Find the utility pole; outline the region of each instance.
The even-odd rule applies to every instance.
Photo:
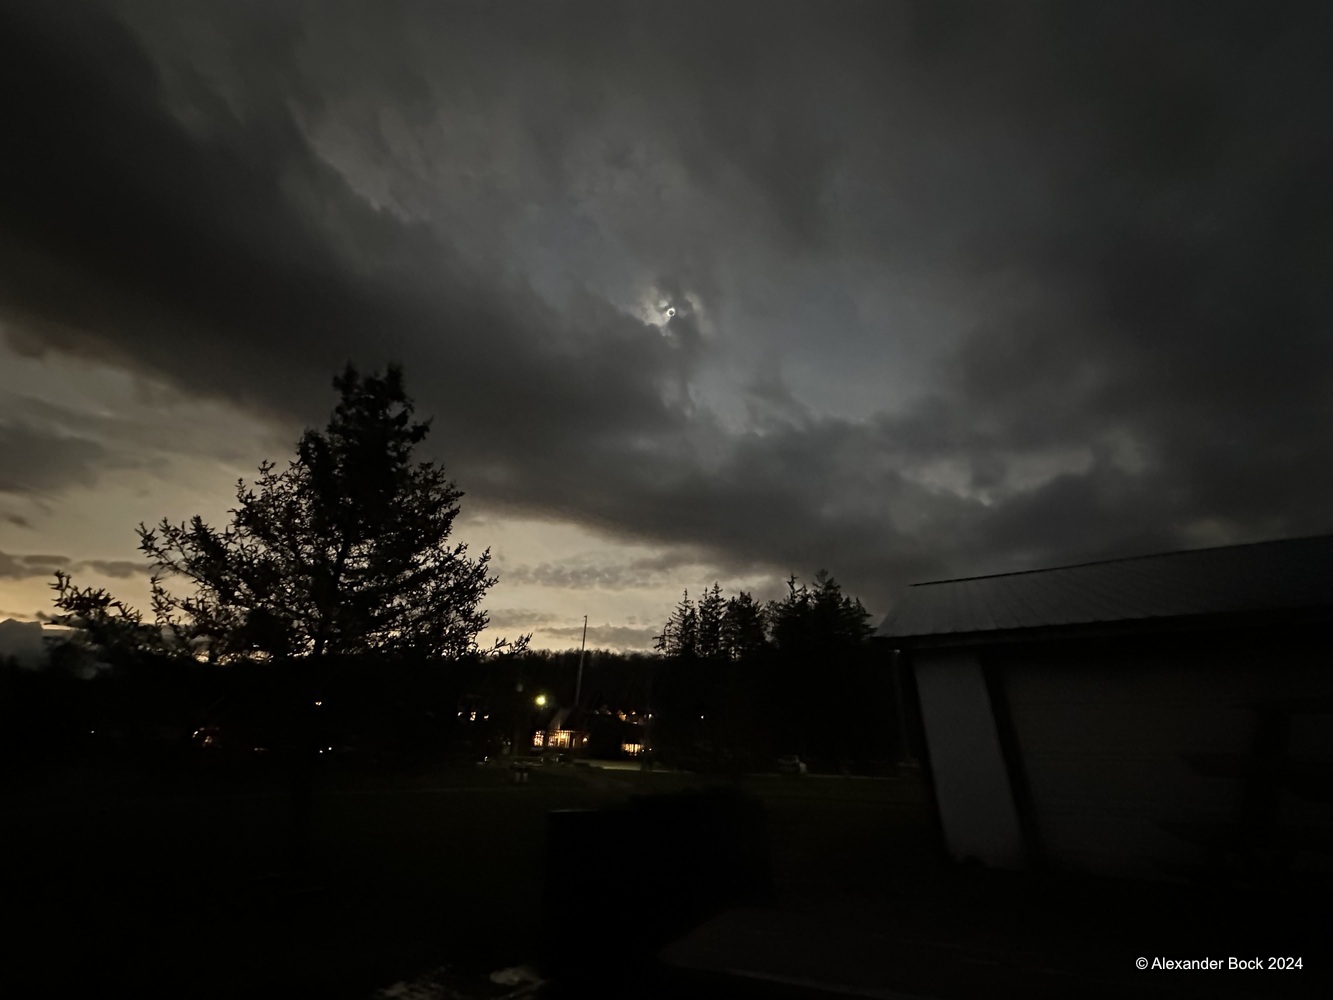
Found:
[[[581,690],[583,671],[584,654],[586,646],[586,637],[588,616],[585,614],[584,619],[583,632],[579,657],[576,681],[575,708],[576,718],[580,707],[581,699]]]

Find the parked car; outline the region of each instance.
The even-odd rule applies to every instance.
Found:
[[[807,772],[807,765],[796,755],[786,755],[778,758],[776,767],[779,773],[805,775]]]

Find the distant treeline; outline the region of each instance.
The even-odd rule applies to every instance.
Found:
[[[663,759],[691,765],[748,768],[763,765],[777,755],[799,755],[817,770],[867,770],[900,757],[896,689],[886,659],[871,646],[872,625],[860,601],[843,594],[837,581],[821,570],[810,587],[790,578],[785,598],[763,604],[744,591],[727,598],[716,583],[693,602],[687,592],[666,623],[656,645],[665,658],[654,693],[653,746]]]
[[[768,769],[779,755],[798,754],[817,770],[874,770],[901,757],[897,692],[888,661],[871,646],[868,616],[858,601],[846,597],[832,578],[822,572],[809,588],[791,579],[785,599],[762,604],[743,592],[727,598],[716,583],[695,601],[686,594],[666,622],[655,653],[525,651],[508,655],[443,658],[367,654],[215,663],[143,650],[121,653],[92,671],[87,647],[78,641],[53,646],[45,670],[0,663],[0,741],[9,766],[81,757],[108,760],[195,754],[280,756],[312,747],[361,760],[408,765],[453,754],[478,757],[531,752],[534,730],[591,734],[591,741],[568,749],[605,756],[623,754],[626,746],[663,764],[701,770]]]

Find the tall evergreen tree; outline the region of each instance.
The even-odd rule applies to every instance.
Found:
[[[843,647],[855,646],[869,638],[873,631],[869,624],[869,616],[859,600],[844,596],[840,586],[826,570],[820,570],[816,576],[809,607],[812,633],[815,642],[821,645]]]
[[[770,639],[780,651],[789,653],[809,645],[809,611],[811,598],[808,587],[803,584],[797,587],[797,579],[794,574],[787,579],[788,592],[785,598],[769,602],[766,615]]]
[[[726,602],[722,595],[720,587],[716,581],[711,589],[705,589],[698,603],[697,610],[697,627],[696,654],[703,659],[714,660],[721,658],[724,654],[723,631]]]
[[[717,582],[695,604],[685,595],[669,617],[656,646],[671,662],[664,667],[659,688],[660,743],[700,767],[711,754],[763,767],[764,753],[799,752],[828,764],[859,760],[876,753],[876,708],[883,703],[874,685],[865,641],[869,635],[868,615],[859,601],[845,596],[836,580],[821,569],[810,586],[790,576],[785,597],[762,606],[746,591],[726,600]]]
[[[245,656],[309,659],[366,652],[452,658],[479,651],[475,638],[489,623],[480,601],[497,580],[488,575],[489,550],[473,560],[464,544],[448,543],[462,494],[436,464],[414,461],[414,450],[428,434],[429,421],[415,421],[399,367],[365,378],[350,366],[333,382],[341,398],[324,432],[307,429],[286,469],[265,461],[253,486],[239,482],[230,526],[218,531],[198,516],[186,523],[139,527],[140,547],[153,563],[152,600],[157,627],[145,631],[139,615],[101,591],[74,587],[67,577],[57,577],[57,604],[68,622],[109,638],[154,636],[175,650],[206,650],[211,659]],[[176,578],[191,588],[184,595],[167,590],[165,579]],[[523,647],[526,637],[514,645],[498,639],[492,650]]]
[[[691,658],[697,655],[698,639],[698,614],[694,603],[690,600],[687,588],[665,625],[663,632],[656,640],[655,649],[672,658]]]
[[[742,591],[727,601],[723,617],[723,647],[726,655],[733,660],[748,660],[757,656],[764,648],[766,641],[764,608],[747,592]]]

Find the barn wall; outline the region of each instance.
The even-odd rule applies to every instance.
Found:
[[[1055,869],[1153,877],[1195,877],[1213,869],[1244,866],[1245,860],[1215,846],[1239,837],[1256,811],[1253,782],[1244,776],[1255,755],[1261,714],[1284,702],[1307,706],[1289,717],[1279,752],[1286,760],[1333,762],[1333,719],[1310,699],[1333,696],[1333,679],[1327,647],[1269,639],[1202,638],[1189,641],[1051,645],[1047,648],[990,651],[985,657],[1002,679],[1034,813],[1034,823],[1046,861]],[[1333,809],[1277,779],[1269,796],[1261,796],[1259,825],[1293,850],[1288,863],[1301,870],[1333,872],[1333,857],[1299,846],[1312,838],[1333,845]]]
[[[1017,868],[1024,864],[1024,848],[1008,775],[1003,759],[989,695],[978,657],[973,652],[940,650],[915,652],[913,662],[934,787],[948,852],[957,860],[975,859],[996,867]]]

